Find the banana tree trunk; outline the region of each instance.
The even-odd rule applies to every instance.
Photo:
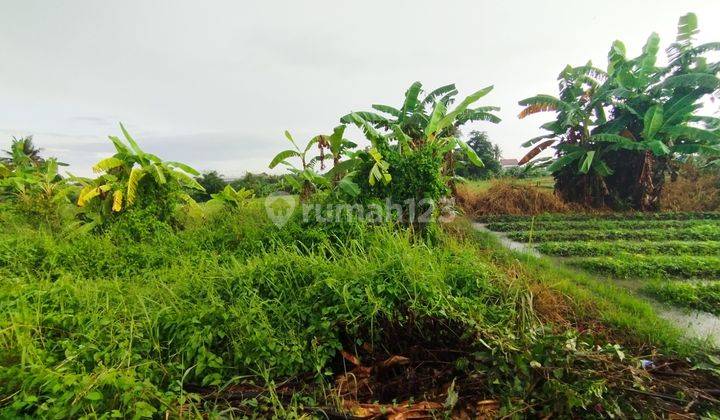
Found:
[[[664,180],[666,163],[663,159],[657,158],[649,151],[645,151],[643,158],[640,173],[638,177],[634,200],[634,208],[641,211],[656,211],[660,209],[660,198],[664,184]]]

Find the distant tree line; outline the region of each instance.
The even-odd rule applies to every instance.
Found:
[[[203,186],[206,191],[199,191],[192,197],[199,202],[204,202],[211,199],[212,194],[216,194],[223,190],[225,186],[230,185],[236,190],[244,189],[253,191],[256,196],[267,196],[273,192],[286,189],[282,176],[263,173],[256,174],[252,173],[247,173],[241,177],[236,179],[227,179],[215,170],[205,172],[195,178],[199,184]]]

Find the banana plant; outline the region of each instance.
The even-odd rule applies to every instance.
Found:
[[[269,164],[270,170],[281,164],[285,165],[291,173],[284,178],[294,191],[298,192],[302,201],[306,201],[309,198],[313,191],[330,185],[329,181],[319,173],[315,171],[313,167],[317,160],[310,156],[309,154],[313,146],[317,144],[321,136],[316,136],[309,140],[305,147],[301,149],[296,142],[287,129],[284,133],[286,138],[293,145],[294,149],[289,149],[282,151],[275,156]],[[300,162],[300,167],[293,165],[289,160],[293,158],[299,158]]]
[[[115,136],[108,136],[116,150],[115,154],[96,163],[93,167],[93,171],[100,174],[96,179],[76,178],[82,187],[76,204],[81,207],[97,202],[105,212],[120,212],[134,205],[137,201],[139,188],[141,181],[146,180],[158,188],[152,189],[154,194],[159,194],[160,189],[164,188],[179,199],[186,202],[194,202],[184,189],[205,190],[193,177],[199,175],[198,171],[187,165],[179,162],[165,161],[153,154],[143,151],[122,124],[119,125],[125,141]],[[167,198],[158,196],[157,200]]]
[[[449,84],[433,90],[421,97],[423,91],[421,82],[414,82],[405,93],[405,98],[400,108],[396,108],[388,105],[373,104],[371,108],[383,114],[371,111],[357,111],[346,115],[341,118],[341,122],[348,124],[357,124],[357,116],[376,128],[395,133],[395,140],[399,141],[406,136],[411,143],[421,143],[426,139],[427,133],[426,129],[432,118],[432,114],[439,104],[446,110],[454,102],[458,91],[455,84]],[[443,127],[443,131],[436,133],[437,137],[446,137],[457,134],[458,128],[468,122],[477,121],[486,121],[498,123],[501,119],[492,113],[500,108],[492,106],[469,108],[469,105],[476,101],[489,92],[492,86],[482,90],[483,94],[476,93],[465,99],[462,106],[458,107],[451,121]],[[472,97],[476,98],[468,103],[468,99]]]
[[[692,39],[697,29],[696,17],[692,14],[681,17],[676,42],[669,48],[670,64],[664,68],[656,66],[660,40],[657,34],[650,35],[639,57],[627,59],[623,42],[615,41],[609,51],[607,72],[597,69],[590,64],[578,67],[567,67],[560,75],[560,96],[540,95],[519,102],[526,108],[520,113],[519,118],[546,110],[556,113],[555,120],[543,125],[550,132],[525,142],[524,147],[535,145],[519,163],[525,164],[549,147],[556,148],[558,159],[547,168],[555,175],[560,190],[583,184],[571,178],[592,175],[601,187],[594,192],[604,191],[606,195],[630,201],[637,210],[657,208],[665,171],[673,169],[672,160],[688,154],[718,156],[718,119],[699,115],[705,97],[717,91],[720,84],[717,74],[720,69],[717,63],[709,63],[703,54],[719,46],[716,42],[693,48]],[[576,194],[560,191],[567,197]],[[629,182],[635,185],[631,188],[626,187]]]
[[[205,204],[209,206],[221,206],[233,209],[242,209],[254,196],[254,191],[243,188],[236,190],[230,185],[226,185],[224,189],[215,194],[211,194],[211,199]]]
[[[474,103],[492,91],[493,87],[489,86],[468,96],[450,111],[449,107],[454,103],[458,92],[454,84],[445,85],[432,91],[422,98],[422,84],[415,81],[405,93],[405,100],[400,108],[383,105],[371,105],[374,109],[388,115],[382,115],[371,111],[353,112],[342,117],[340,122],[354,124],[361,129],[372,146],[368,152],[374,164],[370,171],[368,183],[372,186],[379,181],[388,184],[391,180],[389,165],[382,156],[390,151],[391,146],[397,148],[401,153],[406,155],[425,147],[433,147],[440,152],[440,170],[451,177],[454,167],[452,150],[459,148],[475,166],[483,166],[482,161],[466,143],[459,140],[459,128],[470,121],[486,121],[497,123],[501,119],[492,113],[500,109],[493,106],[470,108]]]

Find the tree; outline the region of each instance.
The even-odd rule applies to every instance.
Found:
[[[10,150],[5,151],[7,157],[0,158],[0,162],[7,166],[35,165],[36,166],[41,164],[45,161],[40,155],[41,150],[34,145],[32,136],[26,136],[28,137],[17,138],[13,137]]]
[[[665,68],[656,65],[660,39],[652,33],[638,58],[627,59],[623,42],[615,41],[609,51],[607,72],[591,66],[566,67],[560,75],[560,96],[538,95],[520,102],[525,108],[520,114],[520,118],[539,112],[553,111],[557,119],[541,126],[551,132],[526,142],[524,146],[537,145],[521,160],[521,164],[528,162],[546,148],[555,146],[557,158],[549,167],[556,180],[556,188],[566,200],[595,205],[627,206],[639,210],[655,210],[659,208],[659,201],[666,174],[673,171],[675,158],[689,154],[720,155],[720,134],[717,129],[718,118],[698,115],[705,97],[717,91],[720,81],[717,76],[720,69],[720,63],[709,63],[705,53],[720,49],[720,42],[693,46],[692,39],[697,30],[697,20],[693,13],[680,18],[677,40],[668,50],[670,62]]]
[[[201,176],[195,177],[195,180],[203,187],[204,191],[197,190],[197,191],[193,193],[193,197],[196,201],[203,202],[210,200],[213,194],[216,194],[222,191],[226,187],[227,183],[217,171],[210,171],[202,174]]]
[[[456,171],[457,175],[468,178],[481,179],[488,179],[500,173],[502,169],[499,159],[501,153],[500,149],[497,145],[493,145],[489,140],[486,132],[476,131],[471,131],[469,135],[469,139],[466,143],[478,156],[482,161],[484,165],[483,167],[476,166],[467,161],[458,153],[455,158],[459,165]]]

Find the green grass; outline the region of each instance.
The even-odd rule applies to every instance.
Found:
[[[571,241],[606,240],[663,241],[672,240],[691,241],[720,241],[720,226],[714,225],[700,225],[687,228],[644,229],[638,230],[629,228],[625,229],[603,230],[549,230],[527,231],[510,232],[507,236],[514,240],[525,242]]]
[[[625,254],[621,254],[613,257],[602,257],[572,258],[566,261],[570,265],[590,271],[624,279],[631,278],[645,279],[652,278],[656,279],[669,277],[678,278],[697,278],[720,279],[720,256],[648,256]]]
[[[660,301],[669,303],[674,305],[708,312],[716,315],[720,315],[720,282],[703,282],[699,283],[680,281],[668,281],[664,282],[651,282],[643,286],[641,291]]]
[[[495,231],[501,231],[505,232],[509,231],[548,230],[607,230],[630,229],[637,230],[654,229],[677,228],[685,228],[697,226],[720,226],[720,221],[709,220],[602,220],[594,220],[564,221],[553,220],[549,221],[540,220],[534,221],[499,222],[489,223],[486,228]]]
[[[537,178],[528,178],[524,179],[510,178],[505,178],[482,180],[468,180],[464,183],[477,192],[482,192],[488,190],[493,184],[499,180],[508,180],[514,183],[524,185],[534,186],[547,189],[553,189],[555,181],[552,177],[541,177]]]
[[[570,257],[574,256],[583,257],[614,256],[623,253],[646,255],[681,255],[714,256],[720,255],[720,242],[715,241],[591,241],[568,241],[564,242],[544,242],[536,245],[536,249],[542,253],[551,256]]]
[[[227,407],[220,401],[200,399],[193,389],[251,382],[268,388],[289,378],[308,377],[312,386],[293,395],[291,401],[280,402],[270,394],[239,401],[241,412],[261,417],[301,415],[303,406],[333,406],[332,387],[339,350],[353,351],[368,342],[373,347],[393,347],[396,339],[381,327],[391,325],[395,331],[415,331],[427,320],[437,320],[440,330],[420,331],[427,338],[445,328],[468,345],[453,374],[462,390],[462,379],[475,375],[485,378],[482,394],[501,400],[504,414],[533,405],[568,413],[599,404],[609,409],[639,413],[641,409],[619,384],[609,384],[599,391],[591,385],[603,381],[608,365],[622,373],[636,363],[632,349],[655,346],[665,353],[693,356],[701,344],[680,339],[681,333],[657,316],[648,305],[621,290],[583,274],[556,267],[549,259],[536,260],[506,251],[488,236],[472,231],[468,223],[453,234],[438,232],[423,240],[401,229],[354,224],[310,226],[294,220],[280,230],[268,221],[259,202],[237,213],[222,214],[189,230],[176,232],[161,223],[130,214],[103,234],[66,239],[56,233],[16,224],[0,234],[0,367],[0,417],[134,417],[219,416]],[[572,308],[563,324],[543,323],[533,301],[551,292]],[[557,368],[551,387],[543,371],[531,368],[530,361]],[[617,359],[617,340],[626,345],[627,359]],[[601,330],[586,328],[599,322]],[[517,387],[516,382],[537,385]]]
[[[520,275],[534,280],[569,297],[574,304],[573,309],[578,316],[596,319],[623,332],[629,340],[639,343],[649,343],[684,354],[691,354],[696,344],[691,340],[684,339],[681,332],[667,321],[658,316],[649,304],[625,289],[586,273],[564,267],[546,258],[538,258],[522,253],[503,251],[506,257],[520,262],[522,267]]]

